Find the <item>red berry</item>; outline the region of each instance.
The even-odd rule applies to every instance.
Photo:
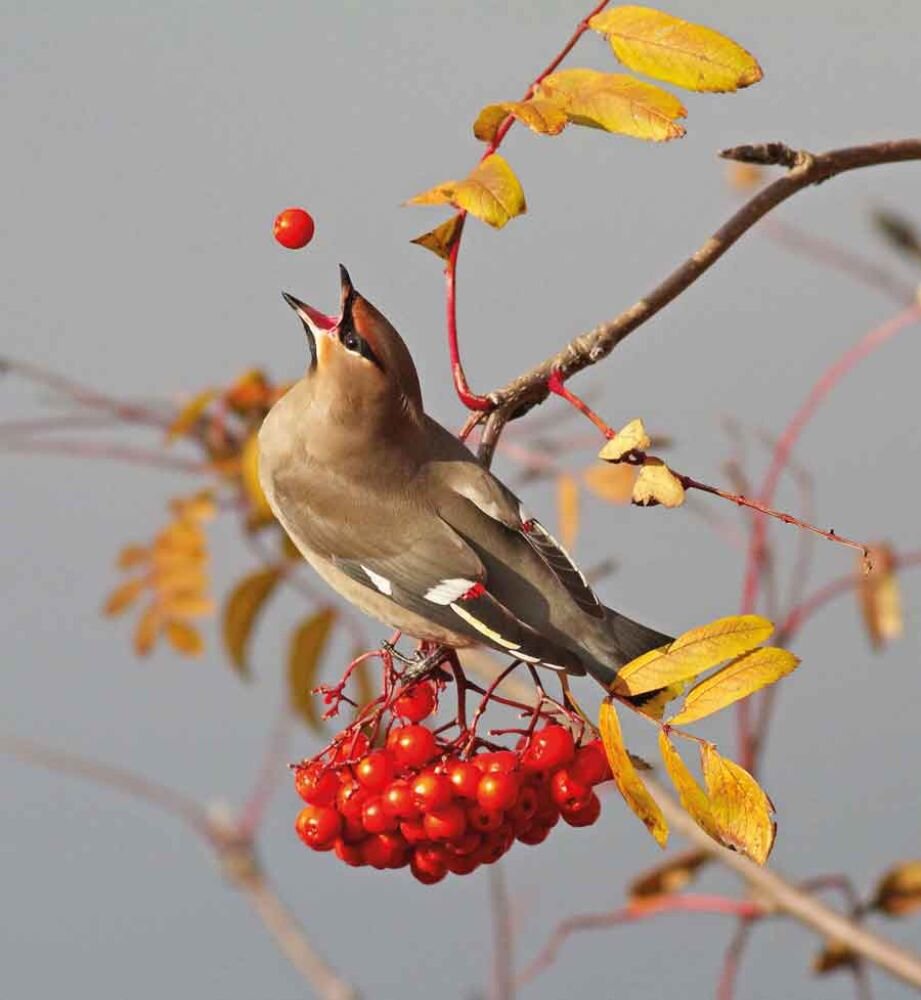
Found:
[[[360,820],[364,803],[371,795],[355,778],[348,778],[340,787],[336,801],[337,808],[344,818],[352,818]]]
[[[501,772],[488,772],[481,777],[477,791],[477,803],[485,809],[494,810],[504,810],[509,808],[516,802],[520,787],[520,779],[518,775]]]
[[[400,824],[399,828],[402,835],[408,844],[415,845],[428,842],[428,836],[424,827],[423,821],[420,817],[419,819],[403,820]]]
[[[368,752],[370,745],[369,737],[364,733],[360,731],[356,734],[347,732],[335,745],[331,758],[332,764],[342,764],[359,758]]]
[[[442,808],[426,812],[423,821],[423,826],[428,837],[434,841],[453,841],[462,837],[466,829],[467,823],[466,813],[463,807],[456,803],[452,803]]]
[[[382,798],[385,810],[399,819],[411,819],[419,816],[420,810],[415,804],[410,782],[404,779],[399,779],[390,783],[383,791]]]
[[[464,856],[472,854],[482,845],[483,838],[480,833],[468,829],[462,836],[446,843],[445,846],[447,853],[452,856]]]
[[[449,871],[457,875],[464,875],[472,873],[480,864],[480,860],[475,854],[463,855],[451,855],[450,853],[446,859],[446,866]]]
[[[408,861],[408,850],[405,840],[397,833],[381,833],[370,836],[362,845],[362,851],[365,861],[374,868],[382,869],[403,867]]]
[[[395,831],[398,826],[397,818],[387,811],[380,796],[372,796],[364,801],[362,808],[362,825],[365,831],[370,834],[377,834]]]
[[[449,763],[447,769],[447,775],[451,783],[456,796],[472,800],[476,798],[479,781],[482,773],[476,765],[468,761],[455,760]]]
[[[444,808],[453,801],[453,788],[447,776],[428,769],[416,776],[411,786],[414,804],[423,812],[427,812]]]
[[[431,715],[434,710],[436,703],[435,687],[431,681],[424,680],[416,683],[403,692],[395,701],[393,707],[394,714],[416,724]]]
[[[340,838],[335,841],[333,850],[337,857],[346,864],[353,867],[360,867],[366,864],[361,845],[356,843],[350,843]]]
[[[486,809],[477,804],[468,807],[467,814],[468,824],[471,829],[486,833],[497,830],[502,824],[504,820],[504,812],[499,810]]]
[[[574,827],[584,827],[594,824],[600,816],[601,808],[600,800],[595,792],[590,792],[589,796],[586,801],[570,808],[561,809],[561,815],[565,822]]]
[[[551,724],[536,732],[523,753],[521,762],[524,769],[532,771],[550,771],[566,765],[572,760],[575,750],[573,738],[570,731],[563,726]]]
[[[328,768],[317,762],[295,769],[295,788],[304,801],[312,805],[331,805],[335,800],[339,787],[339,777],[335,770]]]
[[[371,791],[378,792],[382,791],[391,779],[394,771],[394,763],[392,755],[387,750],[375,750],[360,759],[353,767],[354,775],[362,785]]]
[[[519,792],[518,798],[510,811],[510,818],[517,832],[529,826],[538,810],[539,804],[538,794],[535,788],[529,785],[524,785]]]
[[[525,830],[518,834],[517,839],[524,844],[533,846],[541,843],[548,837],[551,827],[534,822]]]
[[[484,773],[508,773],[516,770],[519,764],[519,756],[513,751],[493,751],[479,754],[472,758],[474,764]]]
[[[567,769],[560,769],[553,774],[551,780],[551,793],[554,800],[561,810],[576,808],[579,804],[584,804],[592,793],[590,786],[575,780]]]
[[[421,768],[438,754],[438,744],[432,731],[423,726],[414,724],[393,729],[390,733],[387,740],[387,747],[393,755],[398,767]]]
[[[499,860],[509,849],[514,841],[514,833],[508,825],[504,824],[498,829],[487,835],[484,839],[484,843],[474,856],[483,864],[491,864]]]
[[[307,245],[314,235],[315,228],[314,219],[302,208],[293,207],[283,210],[276,218],[274,224],[274,236],[277,242],[289,249],[299,249]]]
[[[425,884],[433,884],[442,880],[447,872],[447,856],[442,848],[434,846],[420,846],[415,848],[410,862],[413,875],[421,882]]]
[[[354,816],[344,817],[340,837],[343,841],[349,844],[358,844],[366,838],[367,833],[360,816]]]
[[[336,810],[329,806],[308,806],[301,810],[296,819],[295,826],[296,832],[305,844],[315,850],[327,850],[331,849],[341,830],[341,818]]]
[[[575,759],[568,769],[574,779],[583,784],[592,786],[611,779],[612,775],[606,754],[600,740],[595,740],[576,750]]]

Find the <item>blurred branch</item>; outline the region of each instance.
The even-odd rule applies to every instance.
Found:
[[[514,972],[514,929],[512,925],[512,916],[504,870],[499,862],[487,868],[491,912],[493,917],[493,981],[492,1000],[514,1000],[515,993]]]

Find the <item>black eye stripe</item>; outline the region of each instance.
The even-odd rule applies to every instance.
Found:
[[[383,371],[383,365],[373,351],[368,343],[355,331],[351,321],[351,317],[346,314],[338,330],[338,336],[340,341],[346,349],[363,357],[370,361]]]

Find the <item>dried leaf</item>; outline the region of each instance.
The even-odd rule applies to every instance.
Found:
[[[685,130],[675,120],[685,116],[687,110],[675,96],[656,86],[623,74],[612,74],[584,68],[574,68],[556,72],[546,77],[538,87],[535,97],[553,102],[565,110],[567,116],[572,123],[652,141],[664,141],[684,136]]]
[[[606,701],[601,704],[599,712],[599,726],[603,743],[615,782],[625,801],[632,811],[640,818],[659,845],[664,847],[668,838],[668,827],[662,812],[640,777],[623,743],[620,724],[613,704]]]
[[[311,729],[319,730],[320,722],[315,700],[311,692],[315,686],[319,663],[336,616],[335,610],[327,607],[303,621],[292,634],[288,660],[288,678],[289,700],[292,710],[306,722]]]
[[[609,502],[617,504],[625,504],[630,502],[637,473],[636,467],[625,464],[596,464],[586,469],[583,473],[583,480],[587,488],[598,497]]]
[[[788,651],[777,647],[767,647],[756,649],[740,656],[711,676],[701,681],[688,692],[682,709],[667,721],[671,725],[687,724],[705,717],[775,682],[793,671],[799,664],[799,659]]]
[[[637,902],[675,893],[689,885],[701,868],[712,859],[706,851],[691,849],[682,852],[667,860],[643,872],[632,880],[628,888],[628,897],[631,902]]]
[[[863,572],[864,556],[860,557],[858,596],[865,625],[873,648],[879,650],[891,641],[900,637],[903,631],[903,617],[898,580],[895,574],[895,562],[893,550],[885,544],[870,548],[869,562],[872,568],[867,572]]]
[[[253,432],[243,445],[241,456],[241,478],[245,494],[249,501],[252,514],[251,526],[271,523],[274,517],[268,502],[262,489],[259,477],[259,455],[258,436],[257,432]]]
[[[224,394],[224,400],[229,407],[237,412],[244,413],[255,408],[268,407],[271,401],[271,390],[267,377],[261,369],[252,368],[243,373]]]
[[[695,91],[720,92],[734,91],[758,82],[763,76],[762,70],[753,56],[734,41],[711,29],[685,21],[654,9],[640,6],[618,6],[594,16],[589,22],[590,27],[607,38],[617,59],[633,71]]]
[[[659,732],[659,747],[664,765],[679,796],[682,806],[700,827],[714,840],[721,842],[720,832],[708,796],[699,785],[664,730]]]
[[[837,970],[854,968],[858,961],[858,955],[850,946],[843,942],[836,940],[828,940],[823,948],[814,958],[812,964],[813,972],[818,975],[823,975]]]
[[[580,524],[579,491],[578,481],[570,473],[561,473],[557,478],[557,500],[558,522],[560,541],[564,548],[572,549],[575,544]]]
[[[709,799],[721,842],[743,853],[758,864],[763,864],[771,852],[776,832],[776,824],[772,821],[773,804],[755,780],[744,768],[719,755],[712,743],[701,745],[701,763]]]
[[[203,652],[204,644],[200,633],[195,627],[185,622],[176,620],[171,620],[166,623],[164,631],[166,638],[176,651],[184,655],[198,656]]]
[[[684,633],[667,646],[646,653],[621,668],[615,683],[615,694],[635,695],[658,689],[701,674],[727,659],[741,655],[768,639],[773,631],[773,623],[756,614],[722,618]]]
[[[166,432],[166,441],[170,442],[188,433],[194,426],[217,394],[216,389],[207,389],[194,396],[182,407],[177,416]]]
[[[146,583],[145,578],[137,578],[123,582],[110,593],[103,607],[103,613],[107,616],[116,616],[123,612],[134,603],[144,588]]]
[[[416,205],[450,204],[475,216],[495,228],[501,228],[513,218],[526,212],[525,196],[517,177],[505,159],[498,154],[494,154],[481,161],[464,180],[446,182],[413,197],[406,203]]]
[[[645,506],[661,504],[669,508],[677,507],[684,503],[685,493],[683,485],[670,469],[659,458],[647,457],[641,467],[634,486],[632,500],[634,504]]]
[[[146,547],[135,545],[130,545],[123,548],[118,555],[117,563],[117,567],[122,570],[134,568],[147,562],[150,556],[150,550]]]
[[[225,646],[232,664],[241,676],[248,678],[250,673],[247,657],[247,647],[257,617],[275,588],[282,574],[278,567],[269,567],[246,576],[238,582],[226,599],[223,610],[222,632]]]
[[[873,908],[892,917],[900,917],[905,916],[921,908],[921,860],[911,860],[900,863],[887,871],[878,884],[872,903]]]
[[[615,437],[607,441],[598,454],[599,459],[609,462],[620,462],[626,455],[636,452],[644,452],[652,445],[642,420],[638,418],[632,420],[616,433]]]
[[[568,122],[567,114],[555,101],[537,98],[522,102],[506,102],[486,106],[480,112],[473,127],[474,134],[477,139],[488,143],[493,141],[503,121],[510,115],[535,132],[547,135],[555,135],[561,132]]]
[[[147,656],[152,650],[162,626],[162,616],[158,607],[152,604],[146,608],[139,618],[135,628],[134,637],[134,648],[137,656]]]
[[[455,215],[432,230],[414,238],[410,242],[428,249],[442,259],[447,260],[461,230],[461,219],[460,215]]]

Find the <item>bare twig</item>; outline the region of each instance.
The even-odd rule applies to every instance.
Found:
[[[514,931],[504,870],[500,863],[488,867],[489,896],[494,928],[493,941],[493,981],[492,1000],[514,1000],[515,993],[514,970]]]

